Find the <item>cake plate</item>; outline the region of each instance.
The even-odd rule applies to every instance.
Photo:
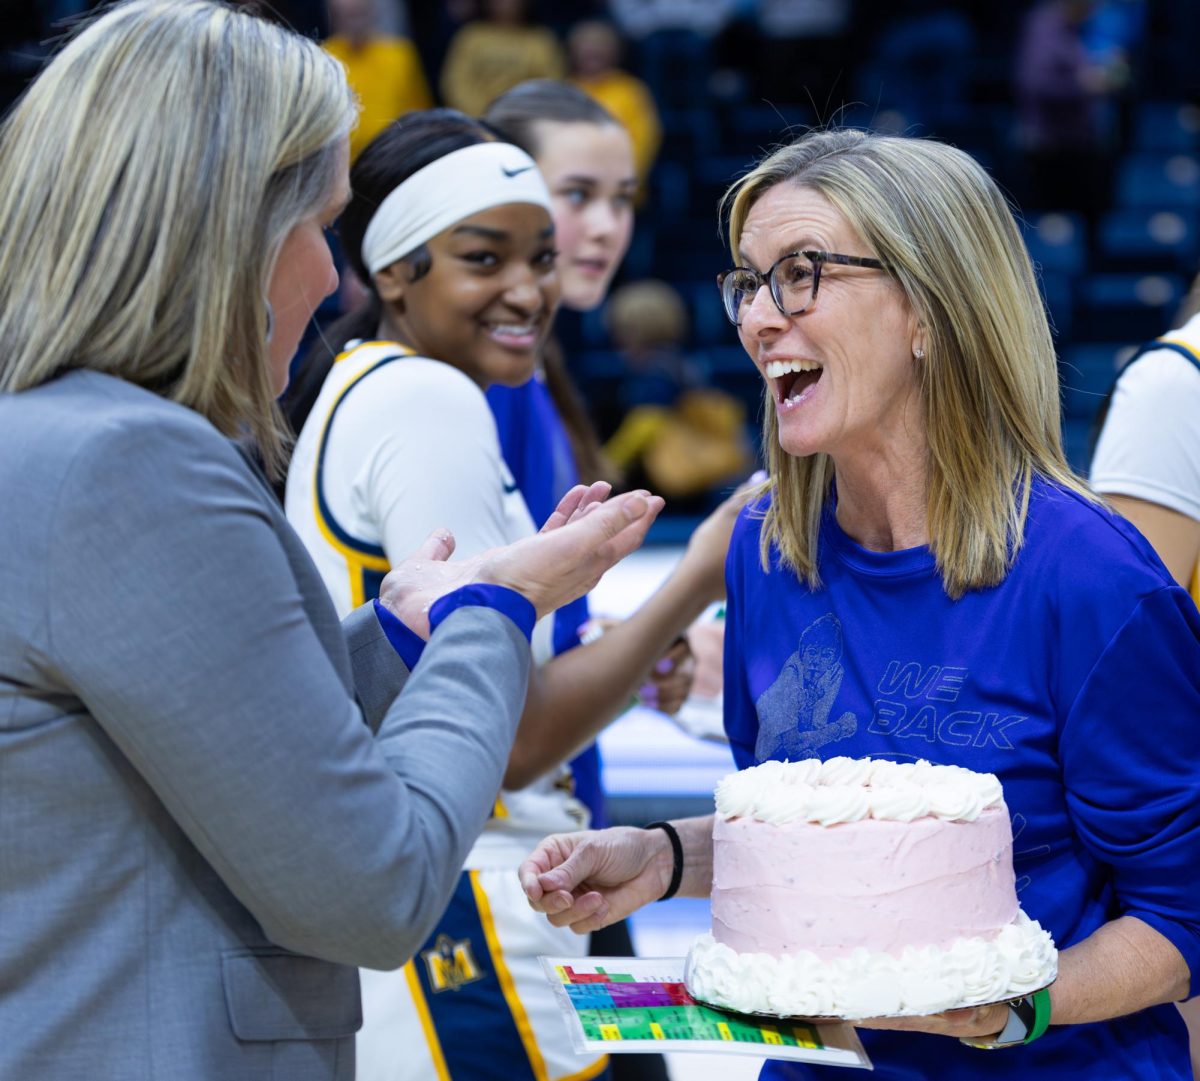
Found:
[[[876,1015],[871,1018],[852,1018],[842,1015],[802,1015],[773,1013],[769,1012],[744,1013],[710,1001],[689,992],[694,1001],[715,1010],[734,1016],[754,1019],[825,1024],[841,1022],[856,1025],[866,1020],[928,1016],[933,1016],[953,1010],[979,1008],[1009,1003],[1049,988],[1056,980],[1051,980],[1047,984],[1024,991],[1016,992],[990,1001],[968,1003],[956,1006],[950,1006],[931,1015],[908,1011]]]

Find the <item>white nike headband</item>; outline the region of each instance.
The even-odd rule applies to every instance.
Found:
[[[372,274],[388,266],[459,221],[485,209],[513,203],[530,203],[551,211],[550,194],[534,160],[520,148],[504,142],[484,142],[456,150],[420,169],[388,194],[371,219],[364,236],[361,253],[365,264]]]

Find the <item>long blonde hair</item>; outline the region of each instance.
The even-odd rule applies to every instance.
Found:
[[[888,267],[924,329],[926,359],[916,362],[927,427],[927,521],[930,543],[946,591],[952,597],[1000,583],[1022,546],[1031,481],[1039,474],[1092,500],[1096,498],[1069,468],[1062,452],[1058,379],[1051,336],[1029,258],[1013,216],[999,189],[974,160],[955,148],[926,139],[880,136],[853,130],[815,132],[775,151],[731,187],[722,200],[734,252],[751,207],[771,188],[785,182],[816,191],[833,205]],[[773,498],[762,529],[762,561],[766,569],[773,543],[784,561],[813,588],[820,588],[817,549],[820,521],[834,475],[833,463],[824,453],[794,458],[780,449],[775,409],[769,400],[764,403],[764,443],[769,460]]]
[[[253,437],[272,473],[281,469],[286,445],[268,365],[266,288],[282,243],[296,223],[318,210],[334,187],[340,142],[354,121],[354,105],[340,66],[314,43],[248,13],[208,0],[134,0],[111,9],[81,29],[32,85],[0,130],[0,391],[20,392],[76,367],[105,372],[148,388],[201,413],[226,435]]]

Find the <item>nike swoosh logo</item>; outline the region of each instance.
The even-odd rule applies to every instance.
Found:
[[[508,483],[503,483],[503,490],[504,494],[512,494],[518,491],[519,487],[517,483],[514,482],[510,484]]]
[[[502,173],[507,177],[511,178],[521,174],[534,168],[534,166],[532,165],[515,169],[501,168]]]

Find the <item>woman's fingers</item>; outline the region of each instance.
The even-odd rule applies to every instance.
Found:
[[[608,904],[598,891],[585,891],[578,896],[566,895],[570,904],[556,912],[548,913],[548,921],[555,926],[569,928],[577,933],[586,933],[599,928],[605,924],[609,909]]]
[[[565,494],[539,531],[544,533],[559,528],[567,522],[575,512],[589,489],[583,485],[576,485]]]
[[[550,911],[552,905],[557,911],[565,907],[556,895],[560,894],[566,898],[567,904],[571,902],[571,891],[582,878],[572,883],[570,868],[564,872],[563,868],[584,834],[562,834],[545,837],[518,867],[518,879],[532,907],[540,911]]]
[[[408,559],[420,559],[440,562],[448,560],[455,550],[455,540],[451,532],[444,528],[439,528],[430,533],[417,550],[410,555]]]
[[[481,554],[471,567],[478,572],[476,580],[510,587],[526,597],[542,616],[586,593],[611,566],[638,547],[663,504],[661,499],[632,492],[603,502],[597,501],[608,485],[593,486],[577,494],[579,499],[570,522],[554,526],[553,519],[562,517],[558,510],[539,535]],[[569,509],[573,494],[563,508]]]
[[[559,528],[578,517],[590,506],[604,501],[611,492],[611,485],[603,480],[589,485],[576,485],[566,493],[556,508],[543,525],[540,532],[546,532]]]

